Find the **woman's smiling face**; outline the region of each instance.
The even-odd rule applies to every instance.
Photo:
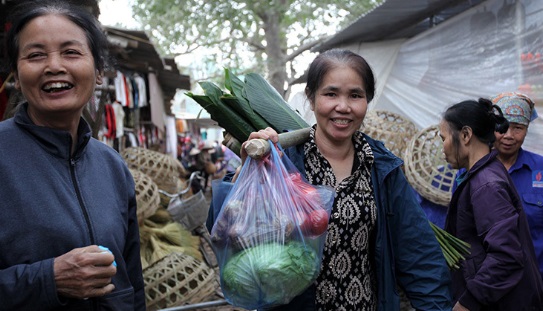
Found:
[[[101,78],[95,64],[85,33],[82,29],[65,17],[60,15],[48,14],[34,19],[27,24],[19,34],[19,57],[17,61],[16,86],[22,93],[29,104],[28,113],[38,125],[48,124],[48,118],[78,116],[93,94],[96,84],[101,84]]]
[[[359,130],[366,114],[368,103],[366,96],[365,85],[359,74],[347,65],[339,65],[326,73],[315,95],[315,99],[312,108],[314,110],[317,123],[317,131],[321,132],[328,139],[336,142],[341,141],[350,140],[355,131]]]

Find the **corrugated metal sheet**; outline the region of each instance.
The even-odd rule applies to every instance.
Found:
[[[320,45],[315,47],[313,51],[320,52],[336,46],[353,42],[371,42],[404,38],[410,38],[419,34],[468,9],[485,1],[486,0],[388,0],[371,11],[367,13]]]

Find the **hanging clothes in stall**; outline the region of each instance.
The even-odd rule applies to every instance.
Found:
[[[123,137],[124,133],[124,123],[125,113],[123,108],[119,101],[115,101],[112,105],[115,118],[116,138],[120,138]]]
[[[121,71],[117,70],[116,73],[116,77],[114,78],[115,94],[115,99],[120,102],[122,106],[127,106],[126,91],[125,80],[124,75]]]
[[[133,77],[137,87],[138,93],[137,107],[145,107],[148,105],[147,84],[145,80],[142,76],[137,73],[135,73]]]
[[[157,76],[153,73],[149,73],[148,77],[149,79],[150,100],[151,116],[151,120],[154,125],[161,129],[165,128],[164,98],[162,90],[158,81]]]
[[[104,137],[111,140],[115,138],[116,136],[116,123],[115,112],[113,107],[112,104],[106,104],[105,107],[105,123],[107,131],[104,133]]]

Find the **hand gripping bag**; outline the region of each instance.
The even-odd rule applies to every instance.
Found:
[[[260,309],[288,303],[314,282],[320,270],[323,248],[326,237],[328,222],[333,203],[335,191],[331,186],[313,186],[306,181],[287,156],[280,156],[276,147],[272,145],[270,153],[259,161],[248,157],[236,181],[224,201],[211,232],[212,246],[219,262],[221,288],[227,301],[233,305],[247,309]]]

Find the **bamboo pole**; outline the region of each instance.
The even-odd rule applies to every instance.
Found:
[[[278,134],[279,143],[284,149],[305,142],[309,137],[310,127],[287,132]],[[254,159],[259,159],[270,152],[270,145],[265,139],[253,139],[248,141],[245,147],[247,154]],[[241,143],[228,133],[225,133],[224,137],[223,144],[234,152],[239,156],[241,148]]]

